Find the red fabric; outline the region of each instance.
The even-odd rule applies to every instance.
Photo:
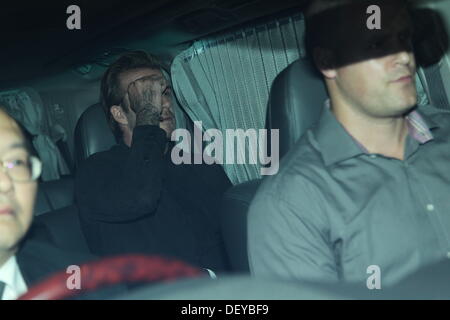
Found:
[[[57,300],[69,298],[80,294],[98,289],[107,286],[121,283],[146,282],[155,282],[153,281],[167,282],[186,277],[195,277],[205,275],[203,271],[187,264],[176,260],[171,260],[159,257],[155,257],[135,255],[127,255],[116,257],[108,258],[98,261],[82,265],[80,265],[81,275],[81,290],[72,290],[67,287],[67,280],[73,275],[62,271],[48,278],[48,279],[33,287],[18,300]]]

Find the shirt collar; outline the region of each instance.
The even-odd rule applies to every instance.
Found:
[[[320,150],[326,166],[354,157],[355,157],[365,152],[359,147],[357,143],[337,120],[329,107],[329,100],[327,100],[323,109],[317,126],[313,129],[313,133],[319,145]]]
[[[433,139],[434,137],[431,131],[439,127],[439,124],[432,119],[426,112],[422,112],[423,110],[418,111],[418,108],[414,108],[406,117],[408,122],[409,130],[410,135],[421,144],[425,143]]]
[[[350,134],[336,118],[330,109],[330,102],[328,98],[325,102],[324,107],[317,126],[313,129],[313,133],[319,145],[326,166],[367,153],[367,150],[356,140]],[[417,140],[422,144],[433,139],[433,136],[430,131],[440,126],[426,114],[421,112],[415,108],[405,117],[408,121],[410,136]]]
[[[6,285],[3,295],[3,297],[0,297],[0,301],[4,297],[7,299],[14,299],[25,293],[26,289],[26,285],[20,270],[15,256],[13,256],[7,260],[7,262],[0,267],[0,281],[4,282]],[[10,295],[12,291],[13,296]]]

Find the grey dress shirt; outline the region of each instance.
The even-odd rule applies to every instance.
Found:
[[[375,154],[366,153],[335,118],[331,111],[325,108],[318,123],[303,136],[281,162],[279,174],[265,179],[251,206],[248,219],[249,257],[251,272],[256,275],[325,282],[345,281],[366,283],[369,266],[378,266],[381,273],[381,283],[385,285],[393,284],[420,268],[437,261],[450,258],[450,113],[427,106],[418,110],[433,136],[431,140],[421,143],[409,135],[406,142],[404,161]]]

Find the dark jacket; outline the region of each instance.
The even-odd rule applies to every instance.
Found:
[[[71,265],[78,265],[95,260],[95,257],[89,255],[70,253],[59,249],[47,243],[33,240],[26,240],[21,246],[16,255],[17,262],[18,264],[25,282],[29,288],[55,273],[62,271],[66,271],[67,267]]]
[[[75,179],[76,202],[79,208],[82,228],[92,253],[103,256],[114,254],[139,253],[160,255],[180,259],[199,267],[208,268],[219,271],[228,269],[220,228],[218,212],[222,193],[232,185],[219,165],[174,165],[170,157],[170,150],[164,155],[164,150],[167,142],[164,131],[158,127],[148,125],[135,127],[131,148],[122,143],[113,147],[109,151],[97,153],[89,158],[80,166]]]

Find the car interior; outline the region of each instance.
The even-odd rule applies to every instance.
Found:
[[[123,53],[132,50],[145,50],[158,56],[164,63],[171,78],[176,106],[177,127],[193,131],[194,121],[202,121],[205,128],[280,129],[279,155],[281,159],[319,118],[321,109],[310,106],[321,105],[328,98],[324,83],[315,73],[311,60],[306,57],[303,41],[306,32],[302,12],[308,1],[228,0],[190,1],[164,0],[146,1],[80,1],[81,29],[70,30],[66,26],[68,1],[11,2],[2,6],[0,21],[3,44],[0,54],[0,104],[9,107],[32,137],[33,145],[44,163],[44,171],[40,181],[35,207],[35,222],[30,236],[40,238],[39,228],[46,228],[53,244],[66,251],[89,252],[80,224],[74,193],[74,176],[80,163],[95,153],[107,150],[116,143],[99,100],[101,78],[107,67]],[[425,13],[434,12],[428,17],[417,16],[414,22],[421,34],[417,47],[419,65],[416,74],[419,104],[432,104],[441,109],[450,111],[450,39],[445,31],[450,28],[450,0],[416,1],[416,7]],[[247,213],[251,202],[263,178],[259,173],[259,164],[246,166],[227,164],[223,167],[233,185],[224,195],[221,206],[220,222],[231,269],[230,274],[245,277],[229,280],[230,291],[236,290],[232,282],[247,283],[255,295],[250,297],[264,297],[254,292],[268,291],[250,283],[247,247]],[[135,296],[180,298],[190,285],[179,287],[175,284],[155,291]],[[281,293],[281,299],[293,295],[301,299],[302,295],[292,289]],[[202,299],[211,292],[199,291],[198,297]]]

